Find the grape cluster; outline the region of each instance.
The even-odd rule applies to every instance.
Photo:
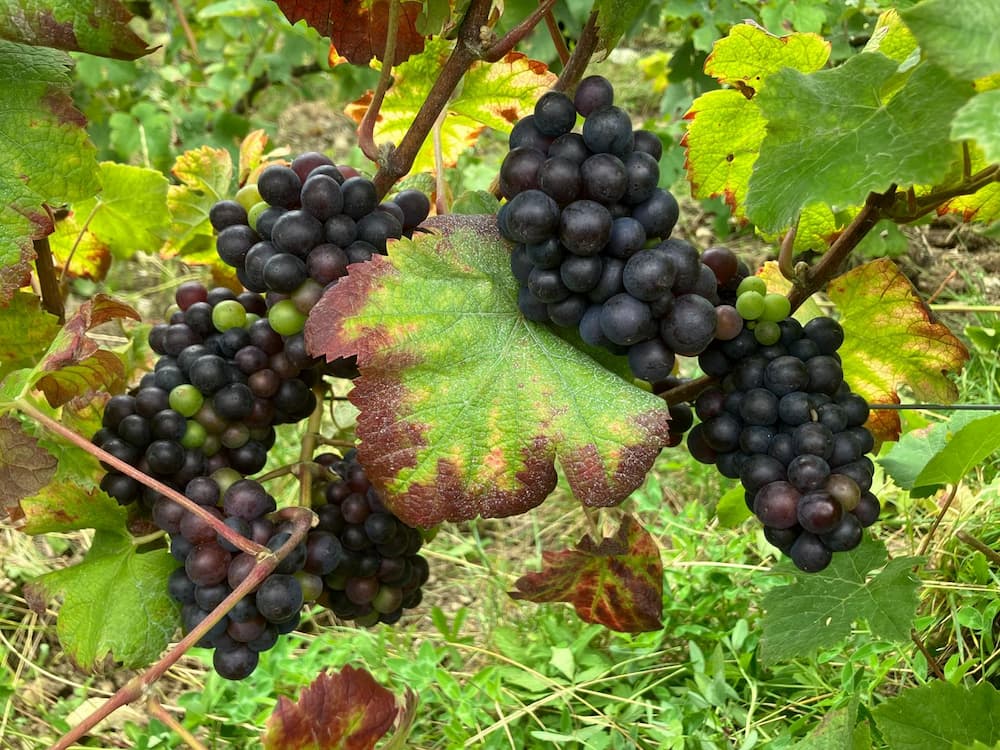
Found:
[[[761,301],[769,298],[750,285],[736,301],[737,308],[747,309],[757,322],[752,330],[749,324],[727,340],[716,341],[698,357],[703,371],[720,379],[720,384],[701,392],[694,405],[700,421],[688,434],[688,449],[698,461],[715,464],[724,476],[741,479],[747,506],[764,524],[766,538],[806,572],[820,571],[830,563],[833,552],[851,550],[861,542],[863,529],[876,521],[881,507],[871,488],[874,464],[865,454],[873,450],[874,440],[864,425],[869,415],[868,404],[845,383],[838,350],[843,341],[843,330],[835,320],[822,316],[803,325],[789,316],[773,324],[779,335],[759,336],[763,323]],[[746,294],[752,295],[748,304],[742,300]]]
[[[310,532],[307,544],[307,569],[323,576],[324,587],[316,600],[342,619],[349,619],[366,626],[380,622],[392,624],[399,620],[404,609],[416,607],[421,601],[421,586],[428,580],[429,568],[425,559],[418,554],[424,539],[418,530],[405,524],[387,509],[351,448],[342,458],[332,454],[317,455],[316,461],[325,468],[324,481],[316,482],[316,497],[323,504],[313,505],[320,524]]]
[[[216,245],[220,259],[236,269],[237,277],[248,290],[268,294],[275,307],[288,306],[287,297],[307,308],[306,299],[317,300],[325,287],[345,275],[348,264],[370,260],[374,254],[385,254],[388,241],[410,235],[429,214],[429,198],[417,190],[403,190],[391,200],[379,203],[374,183],[347,166],[338,167],[324,154],[309,151],[295,158],[289,166],[273,165],[262,170],[256,183],[246,185],[237,194],[237,199],[217,202],[210,211],[210,221],[218,233]]]
[[[302,331],[284,337],[275,330],[275,307],[268,310],[263,296],[248,291],[238,295],[224,287],[209,290],[198,282],[182,283],[175,295],[177,307],[166,323],[152,327],[148,342],[158,358],[153,372],[146,374],[131,393],[112,397],[105,407],[101,429],[93,437],[93,442],[123,461],[179,490],[195,476],[210,475],[219,468],[232,467],[243,476],[261,471],[275,439],[273,425],[301,421],[315,409],[313,358],[307,354]],[[143,489],[135,479],[109,468],[100,486],[122,504],[157,494]]]
[[[713,268],[705,264],[693,245],[670,236],[680,214],[676,198],[658,186],[662,144],[652,132],[633,129],[629,116],[613,104],[614,93],[610,83],[598,75],[582,80],[573,99],[553,90],[540,97],[532,114],[518,121],[509,138],[510,149],[500,169],[500,192],[508,199],[497,214],[500,234],[517,245],[511,254],[511,269],[520,286],[517,305],[527,319],[577,329],[584,342],[627,356],[634,376],[652,382],[663,381],[673,369],[675,354],[697,356],[715,337],[719,283]],[[572,132],[578,115],[585,117],[581,133]]]

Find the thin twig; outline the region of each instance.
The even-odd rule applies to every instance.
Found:
[[[995,565],[1000,566],[1000,553],[994,550],[978,539],[963,531],[957,531],[956,536],[959,540],[980,552],[990,560]]]
[[[695,400],[702,392],[711,385],[717,382],[717,378],[710,376],[703,376],[703,377],[682,383],[682,384],[661,393],[657,394],[666,401],[668,405],[674,405]]]
[[[941,668],[936,659],[932,656],[915,629],[911,629],[911,638],[924,657],[929,667],[938,679],[943,680],[947,680]]]
[[[242,551],[255,555],[268,549],[244,537],[200,506],[179,492],[114,456],[61,424],[47,415],[32,404],[24,400],[16,402],[17,409],[66,440],[130,477],[181,505],[189,512],[193,513],[210,525],[220,535]]]
[[[208,750],[206,746],[202,743],[163,707],[161,703],[154,696],[150,695],[147,701],[146,706],[148,713],[166,725],[184,741],[193,750]]]
[[[396,42],[399,24],[400,10],[400,0],[389,0],[389,7],[386,36],[386,45],[382,60],[382,67],[379,79],[371,101],[358,128],[358,144],[365,156],[377,164],[380,162],[379,150],[374,140],[374,127],[379,115],[386,93],[392,82],[392,71],[395,61]]]
[[[317,445],[316,437],[320,431],[324,410],[323,405],[325,393],[325,388],[322,380],[312,389],[317,400],[316,407],[310,415],[299,456],[301,466],[303,467],[298,476],[300,487],[300,505],[307,508],[311,508],[312,483],[313,474],[310,469],[313,461]]]
[[[130,680],[99,708],[66,733],[50,750],[65,750],[89,732],[105,718],[119,708],[141,698],[152,684],[166,673],[169,669],[242,599],[262,583],[291,551],[301,543],[309,529],[317,519],[310,510],[299,508],[285,508],[275,514],[276,519],[292,521],[291,537],[274,553],[265,547],[247,578],[215,609],[172,649],[146,671]]]
[[[35,263],[37,278],[41,295],[42,305],[46,311],[57,317],[60,324],[65,323],[65,309],[61,291],[61,286],[55,275],[54,263],[48,236],[33,241],[34,250],[36,256]]]
[[[200,62],[200,58],[196,38],[187,20],[186,15],[178,0],[172,0],[172,4],[180,24],[184,32],[190,50],[195,62]]]
[[[551,10],[556,0],[544,0],[535,11],[519,24],[483,52],[482,59],[487,62],[495,62],[501,59],[511,51],[518,43],[524,39]]]
[[[941,282],[937,288],[928,298],[925,303],[929,305],[933,303],[940,295],[944,290],[948,283],[957,276],[957,270],[952,270]]]
[[[98,196],[92,209],[83,224],[77,236],[63,265],[59,279],[60,284],[64,281],[68,270],[80,243],[99,209],[104,205],[102,199]]]
[[[950,507],[958,491],[959,483],[955,483],[952,487],[940,511],[923,541],[918,551],[918,555],[924,555],[929,547],[932,538]]]
[[[566,44],[566,41],[558,25],[551,8],[545,14],[546,24],[557,53],[564,68],[570,57],[570,52]]]
[[[567,92],[573,91],[586,70],[599,42],[597,23],[598,11],[592,11],[582,31],[575,47],[553,88],[555,90]]]

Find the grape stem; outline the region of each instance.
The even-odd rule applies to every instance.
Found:
[[[101,721],[119,708],[139,699],[148,692],[150,686],[161,677],[193,646],[243,598],[259,586],[294,548],[302,542],[311,527],[319,519],[308,509],[294,507],[280,510],[274,516],[277,521],[290,521],[292,526],[290,537],[279,549],[273,552],[265,547],[257,557],[258,562],[244,581],[200,623],[157,662],[144,672],[129,681],[101,706],[63,736],[50,750],[65,750],[89,732]]]
[[[204,745],[176,719],[170,714],[156,698],[151,695],[148,699],[146,705],[147,712],[153,717],[157,719],[166,725],[174,732],[193,750],[209,750]]]
[[[545,21],[557,53],[563,66],[567,64],[570,57],[570,53],[562,33],[558,26],[555,16],[550,8],[545,15]]]
[[[316,406],[309,417],[300,452],[299,459],[300,470],[298,474],[300,489],[300,506],[311,509],[312,484],[313,474],[309,467],[313,460],[317,445],[317,437],[321,427],[324,408],[325,389],[321,381],[313,389],[317,401]]]
[[[553,89],[569,93],[573,91],[585,72],[596,49],[599,42],[597,22],[598,14],[596,10],[591,12],[574,49],[566,63]]]
[[[386,93],[392,82],[392,70],[394,65],[397,34],[399,25],[400,5],[400,0],[389,0],[389,4],[386,34],[386,45],[382,60],[382,67],[379,79],[371,101],[358,128],[358,144],[365,156],[375,163],[381,163],[378,146],[374,142],[374,128]]]
[[[242,551],[256,556],[266,548],[242,536],[197,504],[176,490],[166,485],[100,448],[47,415],[32,404],[22,399],[16,403],[16,408],[23,413],[78,447],[146,486],[174,501],[209,524],[217,533]]]
[[[924,555],[929,547],[932,538],[950,507],[958,491],[959,483],[955,483],[951,488],[942,506],[940,511],[924,539],[918,551],[918,555]]]
[[[46,311],[57,317],[59,324],[65,323],[65,309],[59,282],[55,276],[54,262],[48,237],[33,241],[35,256],[35,264],[38,283],[41,294],[42,304]]]
[[[482,59],[487,62],[497,62],[505,56],[537,26],[540,21],[551,15],[551,9],[555,4],[555,0],[544,0],[528,17],[512,29],[503,37],[491,45],[483,54]]]
[[[978,539],[963,531],[960,530],[956,532],[956,537],[965,544],[980,552],[991,561],[995,565],[1000,566],[1000,554]]]

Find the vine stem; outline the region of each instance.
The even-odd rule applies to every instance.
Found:
[[[585,25],[582,30],[576,46],[566,63],[553,89],[558,91],[569,92],[573,90],[583,75],[599,43],[597,25],[598,11],[592,11]]]
[[[545,13],[545,21],[557,53],[564,68],[570,57],[570,53],[562,33],[558,25],[551,8]]]
[[[190,50],[195,61],[200,63],[200,57],[198,51],[197,43],[184,11],[180,4],[179,0],[172,0],[172,4],[177,15],[180,24],[183,30]]]
[[[1000,566],[1000,554],[975,537],[963,531],[956,531],[956,537],[962,542],[980,552],[996,565]]]
[[[486,25],[492,5],[492,0],[472,0],[458,31],[457,42],[400,143],[386,155],[373,179],[379,200],[383,198],[397,180],[408,173],[418,152],[453,92],[469,67],[482,56],[483,45],[480,36],[480,29]]]
[[[959,483],[955,483],[952,487],[942,506],[940,511],[924,539],[918,551],[918,555],[924,555],[929,547],[932,538],[950,507],[958,491]]]
[[[389,10],[387,22],[386,41],[385,51],[383,55],[381,73],[371,102],[358,128],[358,144],[365,156],[375,163],[380,163],[379,150],[374,140],[374,127],[384,100],[385,95],[392,82],[392,71],[395,60],[396,41],[398,33],[400,9],[400,0],[389,0]]]
[[[100,707],[62,737],[50,750],[66,750],[75,742],[84,736],[101,721],[119,708],[137,700],[147,693],[151,685],[162,676],[194,645],[242,599],[260,585],[283,559],[301,542],[317,518],[311,510],[295,507],[282,509],[275,514],[276,520],[289,520],[292,525],[291,537],[275,553],[262,547],[262,553],[257,556],[258,561],[245,580],[199,624],[173,648],[168,651],[159,661],[144,672],[130,680]]]
[[[313,389],[317,402],[316,406],[309,417],[299,456],[300,470],[298,475],[300,494],[300,507],[311,508],[312,483],[313,475],[310,464],[312,463],[317,445],[317,436],[320,431],[324,409],[324,402],[325,390],[321,381]]]
[[[33,241],[34,250],[36,255],[35,264],[38,282],[41,294],[42,304],[45,310],[57,317],[59,324],[65,323],[65,308],[60,289],[60,284],[56,277],[52,252],[48,237],[44,237]]]
[[[17,402],[16,407],[24,414],[71,443],[132,478],[178,503],[188,511],[200,517],[214,529],[217,533],[242,551],[256,556],[267,549],[231,529],[201,506],[195,503],[181,493],[157,480],[100,448],[47,415],[29,402],[22,400]]]
[[[931,654],[915,629],[911,629],[911,639],[924,657],[929,667],[938,679],[946,681],[946,677],[937,661]]]
[[[204,745],[176,719],[171,715],[155,697],[149,696],[146,705],[148,713],[166,725],[184,741],[193,750],[209,750]]]

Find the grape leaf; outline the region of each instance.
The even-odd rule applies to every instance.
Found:
[[[378,740],[390,730],[400,712],[393,694],[377,682],[366,670],[346,665],[336,674],[321,673],[304,689],[295,703],[282,696],[268,721],[263,741],[264,750],[372,750]],[[407,697],[412,696],[412,691],[407,690]]]
[[[978,94],[959,110],[952,124],[951,135],[952,140],[974,140],[982,150],[986,161],[991,163],[1000,161],[1000,134],[996,125],[1000,120],[1000,90],[993,90]]]
[[[848,707],[833,711],[825,715],[814,730],[805,738],[791,746],[790,750],[849,750],[854,747],[853,738],[854,729],[857,717],[857,702],[852,702]]]
[[[242,186],[248,182],[248,177],[264,164],[264,155],[268,141],[268,136],[262,128],[251,132],[241,140],[238,158],[238,184]]]
[[[645,528],[632,516],[626,516],[614,537],[606,537],[598,544],[588,536],[584,537],[574,550],[543,551],[543,568],[541,572],[525,574],[515,582],[518,591],[510,592],[510,597],[538,603],[560,601],[572,603],[581,620],[602,625],[618,632],[642,632],[662,629],[662,563],[656,542]]]
[[[330,61],[342,57],[354,65],[367,65],[374,58],[382,61],[386,50],[389,0],[275,0],[291,24],[303,19],[321,34],[331,39]],[[392,64],[398,65],[424,49],[424,37],[417,29],[417,19],[423,9],[423,3],[405,0],[400,3],[399,22]]]
[[[992,745],[1000,741],[1000,723],[994,720],[1000,713],[1000,694],[990,683],[982,682],[970,688],[943,681],[934,681],[926,685],[909,688],[873,709],[871,713],[880,732],[891,750],[938,750],[952,747],[952,743],[971,744],[978,741]]]
[[[139,320],[139,314],[130,307],[103,294],[97,294],[82,306],[57,335],[37,369],[39,376],[36,385],[42,389],[50,405],[57,407],[90,390],[102,389],[113,392],[124,386],[125,370],[121,357],[113,352],[99,348],[96,342],[86,335],[88,331],[113,319],[128,318]]]
[[[111,256],[125,260],[138,251],[154,252],[160,246],[169,226],[170,217],[167,210],[168,180],[157,170],[103,161],[100,166],[101,193],[74,204],[68,216],[57,223],[56,231],[50,239],[53,254],[62,267],[69,263],[68,274],[100,280],[107,271]]]
[[[717,503],[715,511],[721,525],[727,528],[734,528],[742,524],[747,518],[751,517],[752,513],[747,506],[745,499],[746,492],[741,485],[736,485],[723,494]]]
[[[646,0],[595,0],[593,8],[597,13],[598,50],[608,53],[615,48],[622,37],[648,7]]]
[[[84,129],[85,120],[70,99],[69,56],[57,50],[25,46],[0,40],[0,80],[18,82],[6,87],[0,101],[0,259],[0,305],[5,305],[16,290],[26,282],[34,252],[31,240],[43,237],[52,231],[52,218],[42,204],[56,205],[89,197],[98,189],[96,153]]]
[[[805,74],[787,67],[772,75],[755,98],[767,120],[767,133],[750,181],[746,201],[747,216],[764,231],[779,231],[790,226],[803,205],[823,201],[836,210],[862,204],[870,191],[886,191],[891,184],[908,185],[936,184],[954,163],[954,144],[946,137],[955,114],[973,93],[941,68],[923,62],[901,74],[898,62],[877,53],[861,53],[837,68]]]
[[[530,59],[520,53],[512,52],[494,64],[475,63],[465,75],[461,87],[447,104],[447,112],[440,129],[444,166],[454,166],[461,154],[468,150],[485,126],[508,133],[515,121],[533,111],[534,103],[557,79],[544,64]],[[453,43],[443,39],[430,40],[423,52],[397,67],[393,74],[394,81],[380,109],[374,132],[377,141],[399,143],[409,128],[448,56]],[[411,168],[412,173],[434,172],[434,143],[429,139],[422,145]],[[345,109],[346,114],[360,123],[372,100],[373,92],[369,91]]]
[[[22,500],[21,505],[25,518],[25,525],[21,530],[29,534],[57,533],[90,528],[121,534],[126,527],[128,512],[113,499],[101,490],[85,490],[70,481],[57,481],[45,487],[41,491]]]
[[[0,315],[0,382],[13,370],[32,366],[47,349],[60,327],[56,317],[41,309],[40,299],[34,294],[27,292],[16,292],[10,302]]]
[[[117,0],[0,0],[0,38],[24,44],[83,52],[101,56],[127,60],[135,59],[153,50],[127,26],[133,15]]]
[[[1000,415],[965,412],[955,414],[946,421],[903,435],[898,443],[879,462],[893,478],[896,484],[918,496],[927,496],[945,484],[955,484],[965,477],[969,470],[1000,449]]]
[[[209,212],[213,204],[230,196],[233,188],[233,159],[227,150],[204,146],[179,154],[171,171],[180,183],[168,186],[166,201],[172,221],[168,238],[161,251],[167,257],[179,254],[189,261],[191,254],[219,266],[225,266],[215,253],[214,232],[209,220]]]
[[[990,0],[965,0],[959,10],[951,0],[925,0],[913,7],[901,12],[902,19],[912,31],[926,57],[961,78],[973,79],[1000,72],[1000,41],[994,31],[1000,26],[1000,5]]]
[[[913,557],[895,558],[887,563],[887,553],[883,543],[866,538],[858,548],[849,552],[835,554],[829,567],[818,573],[797,573],[795,583],[772,589],[765,594],[761,658],[766,663],[805,656],[820,648],[836,645],[850,634],[852,622],[866,620],[873,635],[884,640],[901,641],[908,640],[918,601],[917,590],[920,584],[910,569],[921,560]],[[878,567],[880,572],[871,574]]]
[[[517,284],[509,270],[510,245],[500,238],[493,216],[438,217],[427,224],[437,232],[393,243],[387,256],[350,267],[348,277],[329,289],[310,315],[305,332],[310,353],[332,359],[357,354],[361,376],[350,398],[361,409],[357,427],[360,460],[394,512],[410,525],[428,527],[443,521],[515,515],[540,504],[555,486],[557,457],[573,492],[588,506],[618,504],[639,485],[667,440],[668,412],[661,400],[613,374],[545,327],[525,320],[516,308]]]
[[[881,13],[864,48],[864,52],[878,52],[901,63],[911,56],[918,48],[917,42],[909,28],[905,25],[896,9],[889,9]]]
[[[24,516],[23,511],[16,510],[18,503],[42,489],[54,476],[57,464],[56,457],[40,446],[35,438],[25,433],[18,421],[4,414],[0,419],[0,506],[12,520],[18,520]]]
[[[179,610],[167,593],[166,579],[178,564],[164,548],[139,554],[127,534],[97,530],[91,547],[82,563],[42,575],[25,585],[25,595],[34,610],[43,611],[49,601],[58,596],[64,598],[58,612],[57,632],[62,648],[81,669],[91,670],[110,656],[127,668],[144,667],[158,657],[179,625]]]
[[[833,280],[828,287],[828,294],[839,310],[846,338],[839,352],[842,358],[845,378],[853,390],[872,403],[899,402],[897,391],[900,385],[907,385],[916,398],[936,402],[952,402],[958,397],[957,388],[945,373],[959,371],[969,356],[968,349],[942,324],[934,321],[931,313],[907,278],[891,260],[880,259],[857,268]],[[867,426],[878,440],[897,440],[900,429],[899,416],[892,411],[875,411]]]
[[[705,63],[705,72],[716,77],[720,83],[732,85],[736,88],[708,92],[697,99],[685,115],[689,125],[681,143],[686,147],[686,168],[694,197],[702,198],[722,196],[738,218],[745,218],[744,204],[752,170],[765,136],[765,120],[753,95],[767,86],[766,77],[787,65],[807,73],[821,68],[829,57],[830,45],[817,35],[801,33],[777,38],[754,24],[735,25],[727,37],[718,41]]]
[[[970,222],[974,221],[988,223],[1000,218],[1000,183],[994,181],[971,195],[963,195],[955,197],[938,207],[938,214],[943,215],[949,213],[953,213],[961,215],[963,221]],[[982,150],[976,142],[965,142],[968,144],[969,168],[973,174],[987,168],[990,164],[985,157]],[[956,182],[962,178],[957,173],[953,175]]]

